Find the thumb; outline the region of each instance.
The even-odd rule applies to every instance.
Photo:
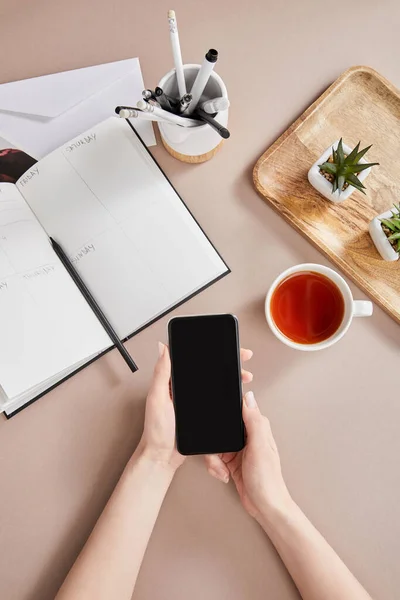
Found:
[[[153,384],[153,388],[165,388],[166,385],[168,389],[171,372],[171,365],[168,347],[162,343],[158,342],[159,353],[159,357],[154,370]]]
[[[228,467],[222,459],[221,455],[214,454],[210,455],[205,455],[205,461],[209,474],[223,482],[228,484],[230,473]]]
[[[262,421],[262,416],[257,404],[254,394],[251,390],[245,394],[244,398],[243,407],[243,419],[246,427],[247,435],[250,439],[254,435],[257,430],[259,425]]]

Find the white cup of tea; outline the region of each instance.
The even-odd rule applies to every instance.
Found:
[[[304,351],[314,351],[328,348],[341,339],[348,330],[354,317],[362,317],[371,316],[373,312],[373,304],[369,301],[354,301],[350,288],[341,275],[326,266],[311,263],[298,265],[288,269],[279,275],[272,284],[266,296],[265,307],[266,319],[271,330],[278,339],[292,348]]]

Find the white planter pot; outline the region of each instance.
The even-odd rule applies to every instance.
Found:
[[[399,253],[395,251],[388,239],[382,228],[380,219],[389,219],[392,215],[392,211],[390,210],[374,218],[370,223],[369,228],[369,232],[374,243],[376,247],[382,258],[386,261],[395,261],[399,259]]]
[[[320,173],[319,166],[328,160],[332,153],[332,146],[336,151],[340,140],[337,140],[327,148],[321,156],[312,166],[308,172],[308,179],[311,185],[320,193],[329,200],[333,202],[339,203],[344,201],[357,189],[350,185],[339,195],[339,191],[332,192],[333,187],[331,182],[330,182]],[[372,168],[367,168],[358,175],[358,179],[363,182],[369,174]],[[348,155],[353,149],[343,143],[343,147],[344,153]],[[359,164],[366,164],[367,160],[361,159]]]

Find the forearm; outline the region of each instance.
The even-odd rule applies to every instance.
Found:
[[[150,460],[138,450],[127,466],[117,486],[98,521],[93,531],[58,594],[56,600],[130,600],[145,551],[162,503],[173,476],[173,472],[164,466]]]
[[[265,511],[259,521],[277,550],[304,600],[341,600],[345,598],[349,600],[371,600],[371,598],[319,532],[314,527],[296,504],[291,499],[283,510]]]

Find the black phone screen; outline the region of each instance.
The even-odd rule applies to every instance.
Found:
[[[169,341],[172,369],[172,389],[176,418],[176,430],[177,448],[181,454],[221,453],[241,450],[244,444],[244,427],[242,419],[242,401],[240,355],[237,320],[233,315],[225,314],[173,318],[169,323]]]

